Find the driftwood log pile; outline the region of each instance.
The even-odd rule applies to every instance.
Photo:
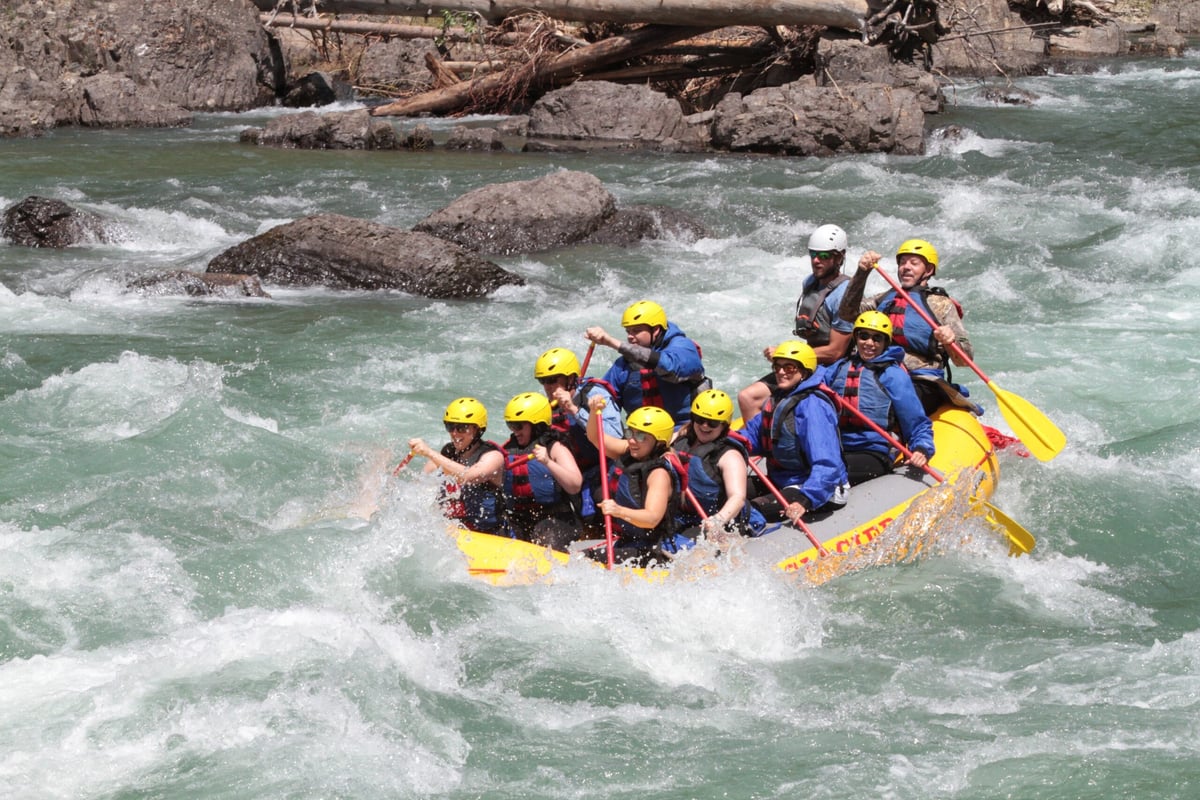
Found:
[[[696,80],[732,82],[770,72],[783,63],[786,80],[812,72],[817,38],[827,29],[872,44],[886,44],[899,59],[908,60],[948,30],[940,21],[937,0],[694,0],[440,0],[432,5],[411,0],[322,0],[316,7],[325,14],[440,16],[444,25],[410,25],[317,17],[306,0],[255,0],[265,25],[328,32],[356,33],[405,39],[434,38],[441,53],[425,52],[423,60],[432,78],[432,88],[410,93],[372,110],[378,116],[463,113],[511,113],[525,109],[540,94],[578,80],[663,83]],[[511,49],[508,53],[474,61],[449,60],[444,43],[475,39]],[[712,103],[724,92],[709,92]],[[565,25],[584,25],[583,32]]]

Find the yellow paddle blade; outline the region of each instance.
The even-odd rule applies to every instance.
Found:
[[[987,386],[994,392],[1002,414],[1016,435],[1031,453],[1040,460],[1047,461],[1052,459],[1062,450],[1066,443],[1066,436],[1043,412],[1022,397],[1002,389],[993,382],[988,380]]]
[[[995,506],[989,502],[983,503],[988,510],[987,518],[1004,529],[1010,543],[1009,555],[1016,557],[1032,551],[1036,545],[1036,541],[1032,535],[1018,523]]]

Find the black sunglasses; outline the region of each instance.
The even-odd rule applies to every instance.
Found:
[[[456,432],[470,432],[477,427],[469,423],[456,423],[446,422],[444,424],[446,431],[451,433]]]

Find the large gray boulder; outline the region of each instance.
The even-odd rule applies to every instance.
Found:
[[[6,209],[0,228],[0,234],[13,245],[32,247],[61,248],[83,243],[101,243],[110,241],[111,237],[106,221],[97,215],[77,209],[63,201],[36,196],[30,196]]]
[[[927,71],[911,63],[892,61],[887,48],[867,45],[857,39],[823,37],[819,42],[816,58],[816,76],[818,85],[833,88],[855,83],[874,83],[912,90],[919,100],[923,112],[930,114],[942,112],[944,105],[944,99],[937,80]]]
[[[178,110],[239,111],[270,104],[281,87],[286,70],[259,21],[257,9],[242,0],[176,0],[156,3],[145,0],[40,0],[36,2],[5,2],[0,13],[0,135],[28,135],[60,125],[94,124],[136,126],[178,123]],[[100,110],[81,102],[85,94],[102,99]]]
[[[700,144],[687,124],[678,101],[644,86],[619,84],[602,81],[581,81],[543,95],[530,110],[527,137],[536,138],[617,142],[657,147],[670,143]]]
[[[286,115],[273,119],[264,128],[246,128],[240,136],[241,142],[285,148],[308,149],[389,150],[400,149],[401,142],[394,128],[389,122],[372,117],[366,109],[348,111],[320,113],[309,111]]]
[[[857,84],[835,87],[816,87],[801,81],[783,86],[760,89],[745,97],[737,94],[729,94],[717,105],[712,123],[714,145],[728,150],[786,155],[821,156],[876,152],[910,155],[924,153],[924,114],[919,100],[913,91],[880,84]]]
[[[477,252],[489,254],[511,254],[543,251],[580,242],[600,228],[616,211],[615,199],[595,176],[578,171],[561,171],[535,180],[488,185],[467,193],[419,222],[414,229],[461,245]]]
[[[467,298],[485,296],[503,285],[523,285],[524,279],[454,244],[423,233],[409,232],[368,221],[332,214],[318,214],[281,225],[224,251],[209,262],[208,273],[244,273],[258,276],[264,283],[285,286],[322,286],[338,289],[398,290],[434,298]]]

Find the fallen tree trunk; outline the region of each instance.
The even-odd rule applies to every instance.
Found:
[[[731,26],[817,25],[842,28],[857,32],[862,30],[866,18],[884,6],[879,0],[437,0],[431,3],[418,0],[320,0],[318,11],[325,13],[347,13],[425,17],[440,14],[444,11],[470,14],[493,24],[509,16],[534,11],[559,20],[584,22],[649,23],[717,28]],[[252,0],[262,11],[273,11],[277,5],[277,0]],[[295,0],[302,9],[310,5],[311,0]],[[291,6],[291,0],[283,0],[283,7]]]
[[[406,116],[424,113],[447,113],[457,111],[478,99],[507,94],[505,90],[517,83],[535,86],[551,86],[561,83],[568,83],[587,72],[601,66],[641,55],[660,47],[708,32],[713,28],[649,25],[557,56],[551,59],[531,62],[516,68],[490,74],[449,86],[439,88],[375,108],[371,113],[376,116]]]
[[[328,17],[313,17],[299,16],[289,13],[261,13],[260,22],[265,26],[293,28],[304,30],[371,35],[384,35],[402,39],[441,39],[457,41],[466,41],[472,38],[479,38],[478,32],[470,33],[463,27],[452,27],[444,29],[440,26],[426,25],[411,25],[353,20],[341,20]]]

